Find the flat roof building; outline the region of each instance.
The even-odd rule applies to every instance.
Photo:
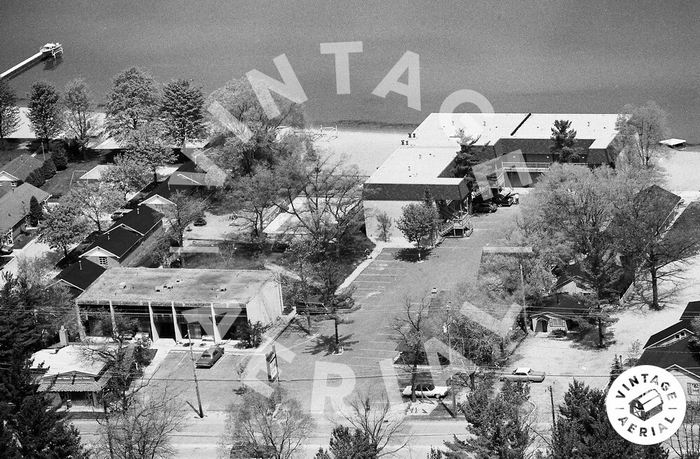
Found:
[[[463,178],[455,177],[453,171],[457,154],[460,149],[460,131],[473,140],[478,163],[474,170],[477,179],[481,184],[480,191],[490,197],[490,190],[502,186],[518,187],[529,186],[556,160],[550,152],[552,129],[556,120],[571,120],[571,129],[576,130],[577,147],[581,149],[579,163],[592,167],[614,163],[618,152],[614,146],[618,114],[555,114],[533,113],[432,113],[409,135],[363,185],[363,201],[367,234],[373,241],[379,238],[377,215],[384,213],[396,222],[401,216],[402,208],[412,202],[421,201],[427,188],[436,201],[443,201],[443,214],[455,214],[463,208],[463,204],[468,197],[467,181]],[[404,238],[394,224],[390,231],[390,238]]]
[[[149,332],[154,340],[165,338],[181,341],[189,335],[194,339],[209,334],[217,342],[223,339],[238,339],[240,334],[239,328],[248,321],[270,324],[283,312],[281,287],[274,273],[263,270],[129,268],[120,267],[107,270],[75,300],[83,313],[90,315],[85,324],[88,335],[104,335],[105,318],[115,323],[115,316],[119,314],[135,322],[139,331]]]

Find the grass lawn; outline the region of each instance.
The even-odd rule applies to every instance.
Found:
[[[76,182],[80,176],[87,172],[99,164],[104,163],[104,156],[100,156],[86,161],[74,162],[69,162],[66,170],[58,171],[56,175],[47,181],[41,188],[54,197],[59,197],[64,195],[70,190],[71,184]]]

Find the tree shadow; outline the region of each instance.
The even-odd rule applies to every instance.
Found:
[[[418,253],[418,249],[414,248],[404,248],[397,251],[394,256],[394,259],[402,261],[415,263],[420,261],[424,261],[430,258],[431,252],[432,254],[432,249],[422,249],[419,258]]]
[[[333,354],[335,350],[335,336],[332,332],[330,335],[319,335],[305,350],[305,352],[315,355],[323,354],[325,357]],[[339,335],[339,345],[344,351],[351,350],[353,345],[354,345],[360,342],[356,340],[351,340],[352,334],[345,335]]]

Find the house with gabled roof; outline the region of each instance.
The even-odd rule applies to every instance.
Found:
[[[16,187],[26,180],[30,173],[43,165],[44,162],[35,157],[27,154],[21,154],[5,165],[0,167],[0,187]]]
[[[692,322],[695,318],[700,317],[700,300],[688,303],[678,322],[654,334],[649,338],[644,346],[644,350],[637,365],[654,365],[665,369],[672,373],[681,383],[689,400],[700,401],[700,348],[695,342],[698,337],[692,326]]]
[[[139,205],[136,208],[125,214],[114,223],[106,232],[110,232],[118,228],[124,228],[135,232],[142,236],[148,236],[162,226],[163,214],[148,206]]]
[[[119,227],[99,235],[88,248],[80,257],[97,264],[105,268],[117,267],[124,262],[128,255],[138,247],[142,240],[142,235],[129,229],[123,227]]]
[[[81,293],[95,281],[104,272],[106,268],[90,261],[87,259],[81,259],[63,269],[55,278],[56,282],[65,285],[73,296],[77,296]]]
[[[32,197],[36,198],[39,204],[43,205],[49,200],[50,194],[28,183],[23,183],[16,187],[0,187],[0,246],[7,247],[11,247],[14,243],[15,238],[19,235],[21,228],[30,212],[30,202]]]

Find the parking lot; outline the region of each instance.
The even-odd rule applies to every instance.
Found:
[[[225,354],[210,368],[196,368],[196,372],[204,411],[224,411],[232,403],[241,398],[234,392],[239,386],[237,368],[244,356]],[[181,398],[188,401],[195,406],[197,402],[195,388],[192,359],[189,351],[171,350],[165,357],[153,374],[150,384],[158,388],[166,386],[169,392],[179,393]],[[205,348],[192,350],[195,362],[204,349]]]
[[[355,289],[354,297],[360,309],[347,315],[347,322],[339,324],[339,333],[344,350],[343,355],[334,355],[327,352],[327,341],[333,334],[333,322],[329,320],[315,324],[314,332],[318,337],[310,337],[301,331],[292,327],[280,337],[279,343],[292,351],[289,360],[279,362],[284,384],[303,405],[312,409],[319,408],[315,401],[326,395],[336,395],[351,386],[354,393],[384,393],[392,403],[401,403],[400,387],[405,381],[398,381],[392,361],[397,354],[395,335],[392,325],[396,316],[403,312],[406,300],[417,301],[429,294],[432,287],[448,292],[458,283],[475,279],[483,247],[500,239],[500,229],[513,220],[518,213],[518,206],[510,208],[501,208],[497,213],[481,215],[474,218],[475,230],[471,237],[460,239],[447,239],[440,246],[425,254],[421,263],[417,263],[409,254],[401,249],[385,249],[352,283]],[[323,416],[330,417],[337,414],[334,407],[326,403]],[[317,380],[330,377],[326,382]],[[446,381],[435,381],[442,385]]]

